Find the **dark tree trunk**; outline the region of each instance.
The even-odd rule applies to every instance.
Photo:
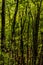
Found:
[[[41,32],[41,41],[42,45],[40,54],[38,60],[38,64],[36,65],[43,65],[43,32]]]
[[[2,52],[6,51],[4,50],[5,46],[5,0],[2,0],[2,17],[1,28],[1,48]],[[4,63],[3,61],[2,65],[4,65]],[[4,62],[4,57],[3,56],[3,60]]]
[[[43,65],[43,32],[41,33],[42,37],[41,35],[42,39],[42,44],[41,55],[41,64],[39,65]]]
[[[20,1],[17,0],[17,2],[15,10],[14,19],[12,23],[12,34],[11,39],[11,43],[14,43],[15,42],[14,38],[15,32],[15,27],[16,21],[16,17],[18,9],[18,2]]]
[[[30,48],[28,44],[29,44],[29,32],[30,20],[30,13],[29,15],[29,19],[28,24],[27,35],[27,65],[28,65],[28,61],[30,57]]]
[[[11,46],[15,46],[16,46],[15,35],[15,27],[16,21],[16,17],[18,10],[18,6],[19,0],[17,0],[15,11],[15,12],[12,24],[12,28],[10,29],[12,29],[11,38]],[[14,58],[16,61],[16,58],[14,56],[14,52],[16,56],[15,49],[13,49],[15,50],[11,49],[12,53],[12,57],[13,61],[12,60],[12,65],[14,64]],[[12,48],[13,47],[11,47],[11,48]]]
[[[20,45],[21,57],[21,64],[20,65],[22,65],[22,64],[25,65],[24,58],[24,54],[23,43],[23,36],[22,36],[25,24],[26,19],[25,18],[24,23],[21,17],[21,33]],[[23,13],[22,11],[22,15],[23,17]],[[23,25],[22,23],[23,22]]]
[[[1,26],[2,24],[1,31],[1,49],[4,50],[5,38],[5,0],[2,0],[2,21]]]
[[[38,45],[38,35],[39,25],[40,21],[39,23],[40,19],[40,14],[41,2],[40,3],[40,7],[38,4],[37,10],[37,14],[34,27],[33,30],[33,57],[34,55],[33,59],[34,65],[36,65],[36,61],[38,53],[37,51]]]
[[[33,53],[34,59],[34,64],[36,65],[36,59],[38,51],[37,53],[38,43],[37,44],[38,39],[38,34],[39,22],[40,15],[39,11],[38,11],[36,19],[34,28],[33,33],[33,48],[34,52],[33,50],[34,55]]]
[[[22,25],[22,17],[21,19],[21,38],[20,43],[21,41],[20,45],[21,55],[21,65],[23,64],[24,65],[24,59],[23,52],[24,54],[23,45],[23,39],[22,34],[23,30]]]

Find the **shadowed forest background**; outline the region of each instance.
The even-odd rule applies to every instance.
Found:
[[[0,65],[43,65],[43,0],[0,0]]]

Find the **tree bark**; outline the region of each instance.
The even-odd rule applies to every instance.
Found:
[[[38,35],[39,25],[40,21],[39,23],[40,19],[40,12],[42,0],[40,3],[40,7],[38,4],[37,10],[37,14],[34,27],[33,30],[33,54],[34,58],[33,56],[34,65],[36,65],[36,61],[38,53],[37,51],[38,45]]]
[[[1,27],[2,25],[1,30],[1,49],[3,50],[4,49],[5,39],[5,0],[2,0],[2,20]]]
[[[5,51],[4,47],[5,49],[5,0],[2,0],[2,17],[1,28],[1,49],[3,53]],[[3,62],[4,60],[4,56],[3,58]],[[2,64],[3,65],[4,65],[4,62]]]
[[[16,46],[15,35],[15,27],[16,21],[16,17],[18,10],[18,6],[19,0],[17,0],[15,11],[13,20],[11,30],[12,28],[11,39],[11,46],[15,46]],[[14,52],[16,56],[15,48],[14,50],[12,49],[11,49],[13,62],[12,61],[12,65],[14,64],[14,58],[16,61],[15,55],[14,57]],[[11,47],[11,48],[12,48],[13,47]]]
[[[30,13],[29,15],[29,19],[28,24],[27,35],[27,65],[28,65],[28,61],[30,58],[30,48],[28,44],[29,44],[29,32],[30,20]]]

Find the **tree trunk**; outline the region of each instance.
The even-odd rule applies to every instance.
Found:
[[[1,26],[2,24],[1,31],[1,49],[4,50],[5,38],[5,0],[2,0],[2,21]]]
[[[29,32],[30,20],[30,13],[29,15],[29,19],[28,24],[27,35],[27,65],[28,65],[28,61],[30,58],[30,48],[28,44],[29,44]]]
[[[5,51],[4,47],[5,49],[5,0],[2,0],[2,17],[1,28],[1,49],[3,53]],[[1,64],[4,65],[4,63]],[[4,57],[2,58],[4,59]],[[3,60],[3,61],[4,61],[5,60]]]
[[[19,0],[17,0],[15,11],[15,12],[12,24],[12,28],[10,29],[12,29],[11,38],[11,46],[15,46],[16,46],[15,35],[15,27],[16,21],[16,17],[18,10],[18,6]],[[12,60],[12,65],[14,64],[14,58],[16,61],[16,58],[14,56],[14,52],[16,56],[15,49],[13,49],[15,50],[11,49],[12,53],[12,57],[13,61]],[[12,48],[13,47],[11,47],[11,48]]]
[[[39,27],[40,15],[40,11],[42,0],[40,3],[40,7],[38,4],[37,10],[37,14],[34,27],[33,30],[33,57],[34,55],[33,59],[34,63],[33,65],[36,65],[36,61],[38,53],[37,51],[38,45],[38,33]]]
[[[36,65],[43,65],[43,32],[41,32],[41,41],[42,45],[40,55],[38,60],[38,64]]]

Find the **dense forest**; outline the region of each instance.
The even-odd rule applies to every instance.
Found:
[[[43,0],[0,0],[0,65],[43,65]]]

